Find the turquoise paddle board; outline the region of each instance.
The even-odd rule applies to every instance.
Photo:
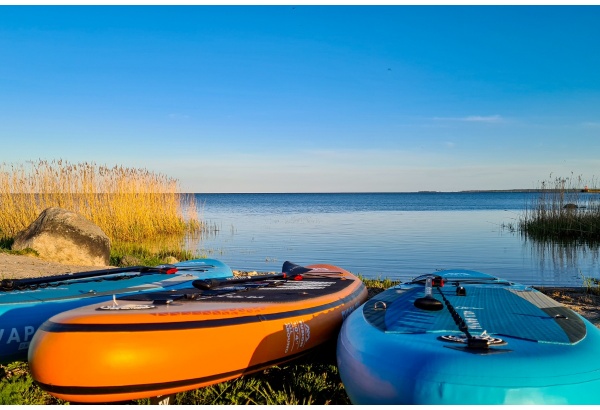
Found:
[[[529,404],[600,404],[600,330],[578,314],[531,287],[506,281],[483,273],[467,270],[444,270],[391,288],[370,299],[344,321],[337,343],[337,358],[340,375],[352,404],[464,405]]]

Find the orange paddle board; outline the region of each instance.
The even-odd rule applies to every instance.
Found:
[[[286,262],[288,274],[255,278],[214,281],[205,286],[199,281],[191,288],[115,298],[112,302],[95,304],[61,313],[47,320],[36,333],[31,343],[28,356],[32,377],[47,392],[64,400],[83,403],[99,403],[165,396],[225,381],[288,361],[337,336],[343,320],[367,299],[367,288],[356,276],[339,267],[323,264],[310,265],[305,268]]]

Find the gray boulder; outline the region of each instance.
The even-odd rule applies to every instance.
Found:
[[[16,235],[12,246],[12,250],[21,250],[27,248],[31,248],[38,252],[40,258],[47,260],[64,264],[88,266],[108,266],[110,261],[110,240],[99,227],[79,214],[62,208],[53,207],[44,210],[30,226]]]

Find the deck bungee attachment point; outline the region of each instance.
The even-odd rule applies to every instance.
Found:
[[[477,339],[485,340],[486,344],[483,349],[489,349],[489,345],[504,345],[507,343],[500,338],[496,338],[486,333],[488,332],[484,330],[480,335],[474,336],[470,336],[470,338],[466,335],[448,335],[440,336],[439,338],[441,341],[457,343],[466,344],[472,343],[473,345],[475,344],[469,341],[474,338]],[[467,346],[473,348],[476,346]]]
[[[117,302],[116,295],[113,295],[113,305],[104,305],[97,308],[100,310],[114,310],[112,311],[121,310],[137,310],[152,309],[156,307],[153,305],[135,305],[133,304],[121,305]],[[172,303],[172,301],[170,298],[169,300],[165,300],[165,304]]]

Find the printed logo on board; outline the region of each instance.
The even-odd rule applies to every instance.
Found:
[[[0,344],[4,344],[19,343],[19,350],[23,349],[28,348],[30,339],[31,339],[35,331],[34,326],[23,326],[25,327],[4,328],[0,328]]]
[[[287,336],[287,342],[286,344],[285,353],[296,351],[302,349],[306,344],[310,338],[310,328],[307,324],[302,321],[295,322],[287,323],[284,326]]]
[[[330,286],[337,282],[313,282],[293,281],[284,283],[276,288],[263,288],[263,290],[275,290],[280,291],[283,289],[302,290],[325,289]]]
[[[343,311],[342,312],[342,320],[344,321],[359,305],[359,303],[357,302],[352,306],[351,306],[347,309]]]
[[[452,276],[464,277],[468,276],[472,276],[471,274],[463,272],[445,272],[444,275],[445,276],[447,277]]]
[[[476,316],[475,312],[466,310],[463,313],[464,317],[464,321],[466,322],[468,328],[471,329],[477,330],[481,330],[482,328]]]

